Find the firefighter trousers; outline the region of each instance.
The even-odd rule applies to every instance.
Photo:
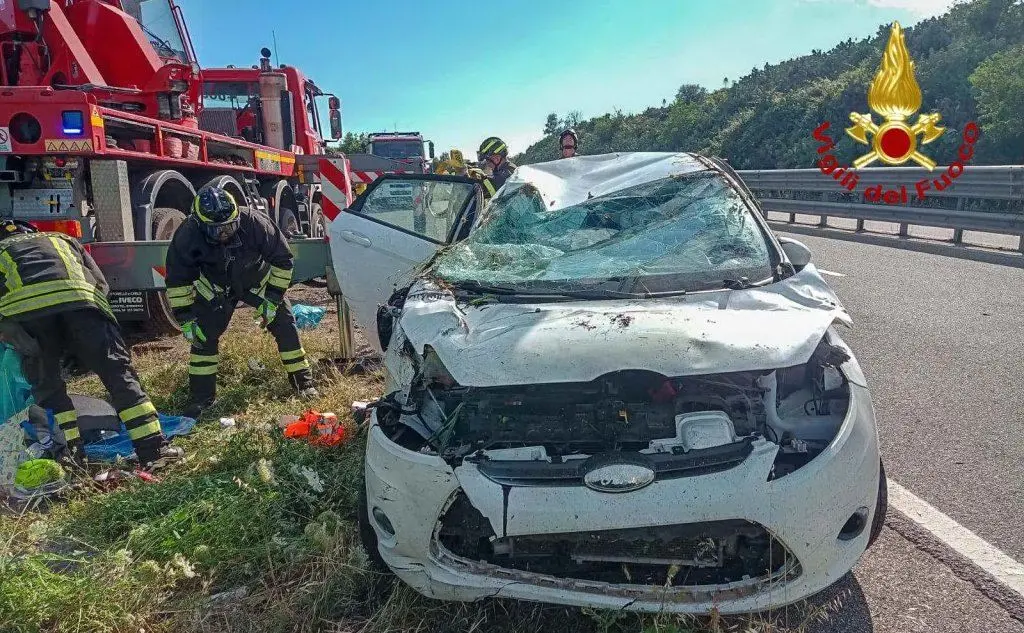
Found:
[[[94,372],[110,394],[111,400],[138,453],[150,452],[164,442],[156,409],[147,396],[131,363],[130,353],[116,324],[97,309],[84,308],[36,318],[19,323],[25,331],[38,345],[38,354],[23,356],[23,373],[33,387],[33,397],[38,405],[52,414],[67,442],[79,442],[78,418],[62,375],[61,361],[65,352],[73,357],[82,368]]]
[[[193,308],[197,324],[207,338],[205,342],[195,341],[192,345],[189,368],[190,401],[195,404],[205,405],[213,401],[216,395],[216,383],[219,361],[219,340],[229,325],[238,300],[253,307],[259,307],[264,299],[248,291],[240,299],[209,302],[198,296]],[[267,328],[276,341],[280,357],[293,387],[300,390],[312,386],[312,374],[301,343],[290,303],[286,298],[278,308],[276,315]]]

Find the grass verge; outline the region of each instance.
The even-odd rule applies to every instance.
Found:
[[[81,472],[81,487],[65,502],[0,513],[0,631],[23,633],[255,632],[358,631],[362,632],[467,631],[522,633],[539,631],[660,633],[803,630],[835,611],[837,603],[737,619],[604,612],[504,600],[467,604],[432,601],[374,571],[359,543],[354,517],[362,466],[362,437],[336,449],[320,449],[282,438],[275,423],[281,414],[298,414],[305,405],[293,397],[270,337],[257,332],[242,311],[222,342],[219,402],[189,437],[177,440],[189,453],[189,461],[175,466],[159,483],[131,483],[112,491],[100,490]],[[382,387],[380,375],[343,376],[330,365],[315,362],[335,355],[336,337],[324,327],[303,333],[305,350],[315,364],[321,399],[307,405],[346,416],[351,401],[373,399]],[[171,340],[136,348],[136,366],[153,401],[161,411],[175,413],[185,403],[188,348],[182,341]],[[101,395],[102,389],[94,376],[76,380],[74,391]],[[236,417],[235,429],[221,429],[216,420],[221,416]]]

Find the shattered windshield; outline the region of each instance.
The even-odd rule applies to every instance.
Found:
[[[772,263],[766,238],[745,201],[720,173],[705,170],[644,182],[552,211],[537,188],[527,182],[510,186],[492,201],[478,227],[467,238],[436,257],[429,273],[455,285],[488,285],[528,292],[552,293],[599,288],[624,293],[648,293],[690,291],[756,283],[772,278]]]

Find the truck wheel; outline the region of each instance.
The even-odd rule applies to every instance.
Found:
[[[326,234],[326,220],[321,207],[320,203],[312,203],[310,207],[311,229],[311,237],[316,238],[323,238]]]
[[[279,211],[279,228],[284,232],[286,237],[301,236],[302,231],[296,215],[292,209],[282,207]]]
[[[153,291],[148,293],[148,302],[150,309],[150,328],[159,334],[175,334],[180,333],[181,329],[174,316],[164,291]],[[152,232],[154,240],[170,240],[177,229],[185,220],[185,214],[177,209],[164,207],[153,209],[153,223]]]

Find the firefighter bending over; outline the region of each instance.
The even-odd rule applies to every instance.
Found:
[[[236,305],[241,301],[255,308],[261,325],[274,336],[285,369],[294,388],[304,397],[317,397],[317,393],[289,303],[284,296],[292,278],[293,258],[283,232],[265,215],[241,209],[229,193],[218,187],[205,187],[195,198],[192,214],[175,232],[168,251],[166,263],[167,297],[185,337],[192,344],[189,371],[190,402],[184,414],[195,418],[215,401],[218,365],[218,343],[229,324]]]
[[[125,425],[142,468],[152,469],[184,457],[181,448],[168,446],[162,434],[156,410],[143,389],[108,302],[109,286],[95,262],[76,240],[59,233],[41,233],[26,223],[0,219],[0,323],[7,327],[19,326],[38,346],[38,354],[22,357],[23,372],[31,384],[36,404],[47,410],[63,434],[69,456],[76,459],[84,458],[77,415],[61,374],[61,361],[65,352],[73,356],[81,367],[95,372],[109,393],[120,420]]]

